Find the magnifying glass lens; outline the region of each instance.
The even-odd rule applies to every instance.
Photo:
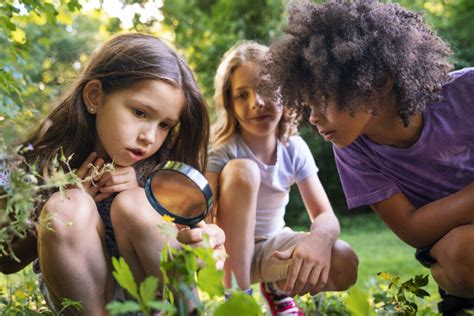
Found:
[[[184,163],[175,161],[169,161],[159,164],[153,174],[148,177],[145,184],[145,192],[148,199],[155,210],[163,216],[167,216],[172,217],[175,223],[187,225],[193,227],[199,222],[204,219],[212,207],[212,193],[209,185],[206,179],[199,171]]]
[[[187,177],[179,173],[168,170],[160,170],[155,173],[151,181],[151,190],[156,200],[169,212],[183,218],[193,218],[206,212],[207,205],[203,194],[199,188]]]

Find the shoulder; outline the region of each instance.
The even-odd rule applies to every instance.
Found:
[[[430,106],[433,111],[437,111],[441,115],[448,117],[452,117],[452,121],[462,120],[469,120],[469,125],[474,113],[474,68],[466,68],[449,73],[449,80],[444,84],[442,89],[443,99],[441,101],[431,105]]]
[[[452,92],[459,94],[460,93],[468,93],[469,95],[473,95],[472,90],[473,92],[474,80],[474,67],[466,68],[455,71],[449,73],[449,79],[444,83],[443,88],[443,92],[444,96],[449,98]]]
[[[448,80],[447,84],[459,80],[463,81],[464,80],[471,80],[471,82],[474,78],[474,67],[468,67],[462,69],[451,72],[449,74],[450,79]]]
[[[303,151],[309,151],[309,147],[306,142],[302,137],[298,135],[294,135],[289,138],[287,143],[284,147],[286,148],[286,150],[292,153],[295,153]]]
[[[237,134],[234,134],[224,143],[210,149],[209,153],[209,157],[218,156],[220,156],[226,153],[228,154],[232,154],[236,152],[239,145],[239,138]]]

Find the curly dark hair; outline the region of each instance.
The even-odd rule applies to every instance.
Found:
[[[396,4],[386,4],[373,0],[330,0],[322,4],[315,4],[307,0],[292,2],[289,7],[289,20],[284,35],[270,46],[265,66],[267,74],[272,78],[269,89],[280,88],[283,103],[297,110],[306,119],[305,99],[325,110],[329,98],[335,101],[339,108],[352,114],[359,109],[370,107],[363,103],[384,87],[388,78],[393,79],[393,88],[397,98],[397,112],[406,127],[411,116],[423,111],[429,101],[440,100],[442,83],[446,81],[451,64],[447,61],[452,52],[448,45],[424,22],[421,15],[407,10]],[[377,105],[372,105],[371,111],[377,112]]]

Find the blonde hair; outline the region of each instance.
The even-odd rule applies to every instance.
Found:
[[[249,62],[259,64],[263,61],[268,50],[268,47],[253,41],[243,41],[237,43],[225,53],[217,70],[214,80],[214,103],[217,109],[217,119],[213,126],[211,139],[213,148],[217,147],[227,142],[232,135],[236,133],[238,125],[232,108],[231,91],[231,79],[234,72],[240,65]],[[283,107],[283,114],[278,126],[277,138],[285,144],[289,137],[297,133],[297,129],[296,118],[292,111]]]

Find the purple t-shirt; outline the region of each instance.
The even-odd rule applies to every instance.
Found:
[[[457,192],[474,181],[474,68],[468,68],[451,73],[451,78],[443,87],[444,101],[429,104],[423,114],[424,124],[420,137],[410,148],[402,149],[389,146],[376,144],[363,134],[350,145],[344,148],[333,147],[339,173],[349,208],[376,203],[384,200],[400,192],[404,193],[414,206],[418,208],[426,204]]]

